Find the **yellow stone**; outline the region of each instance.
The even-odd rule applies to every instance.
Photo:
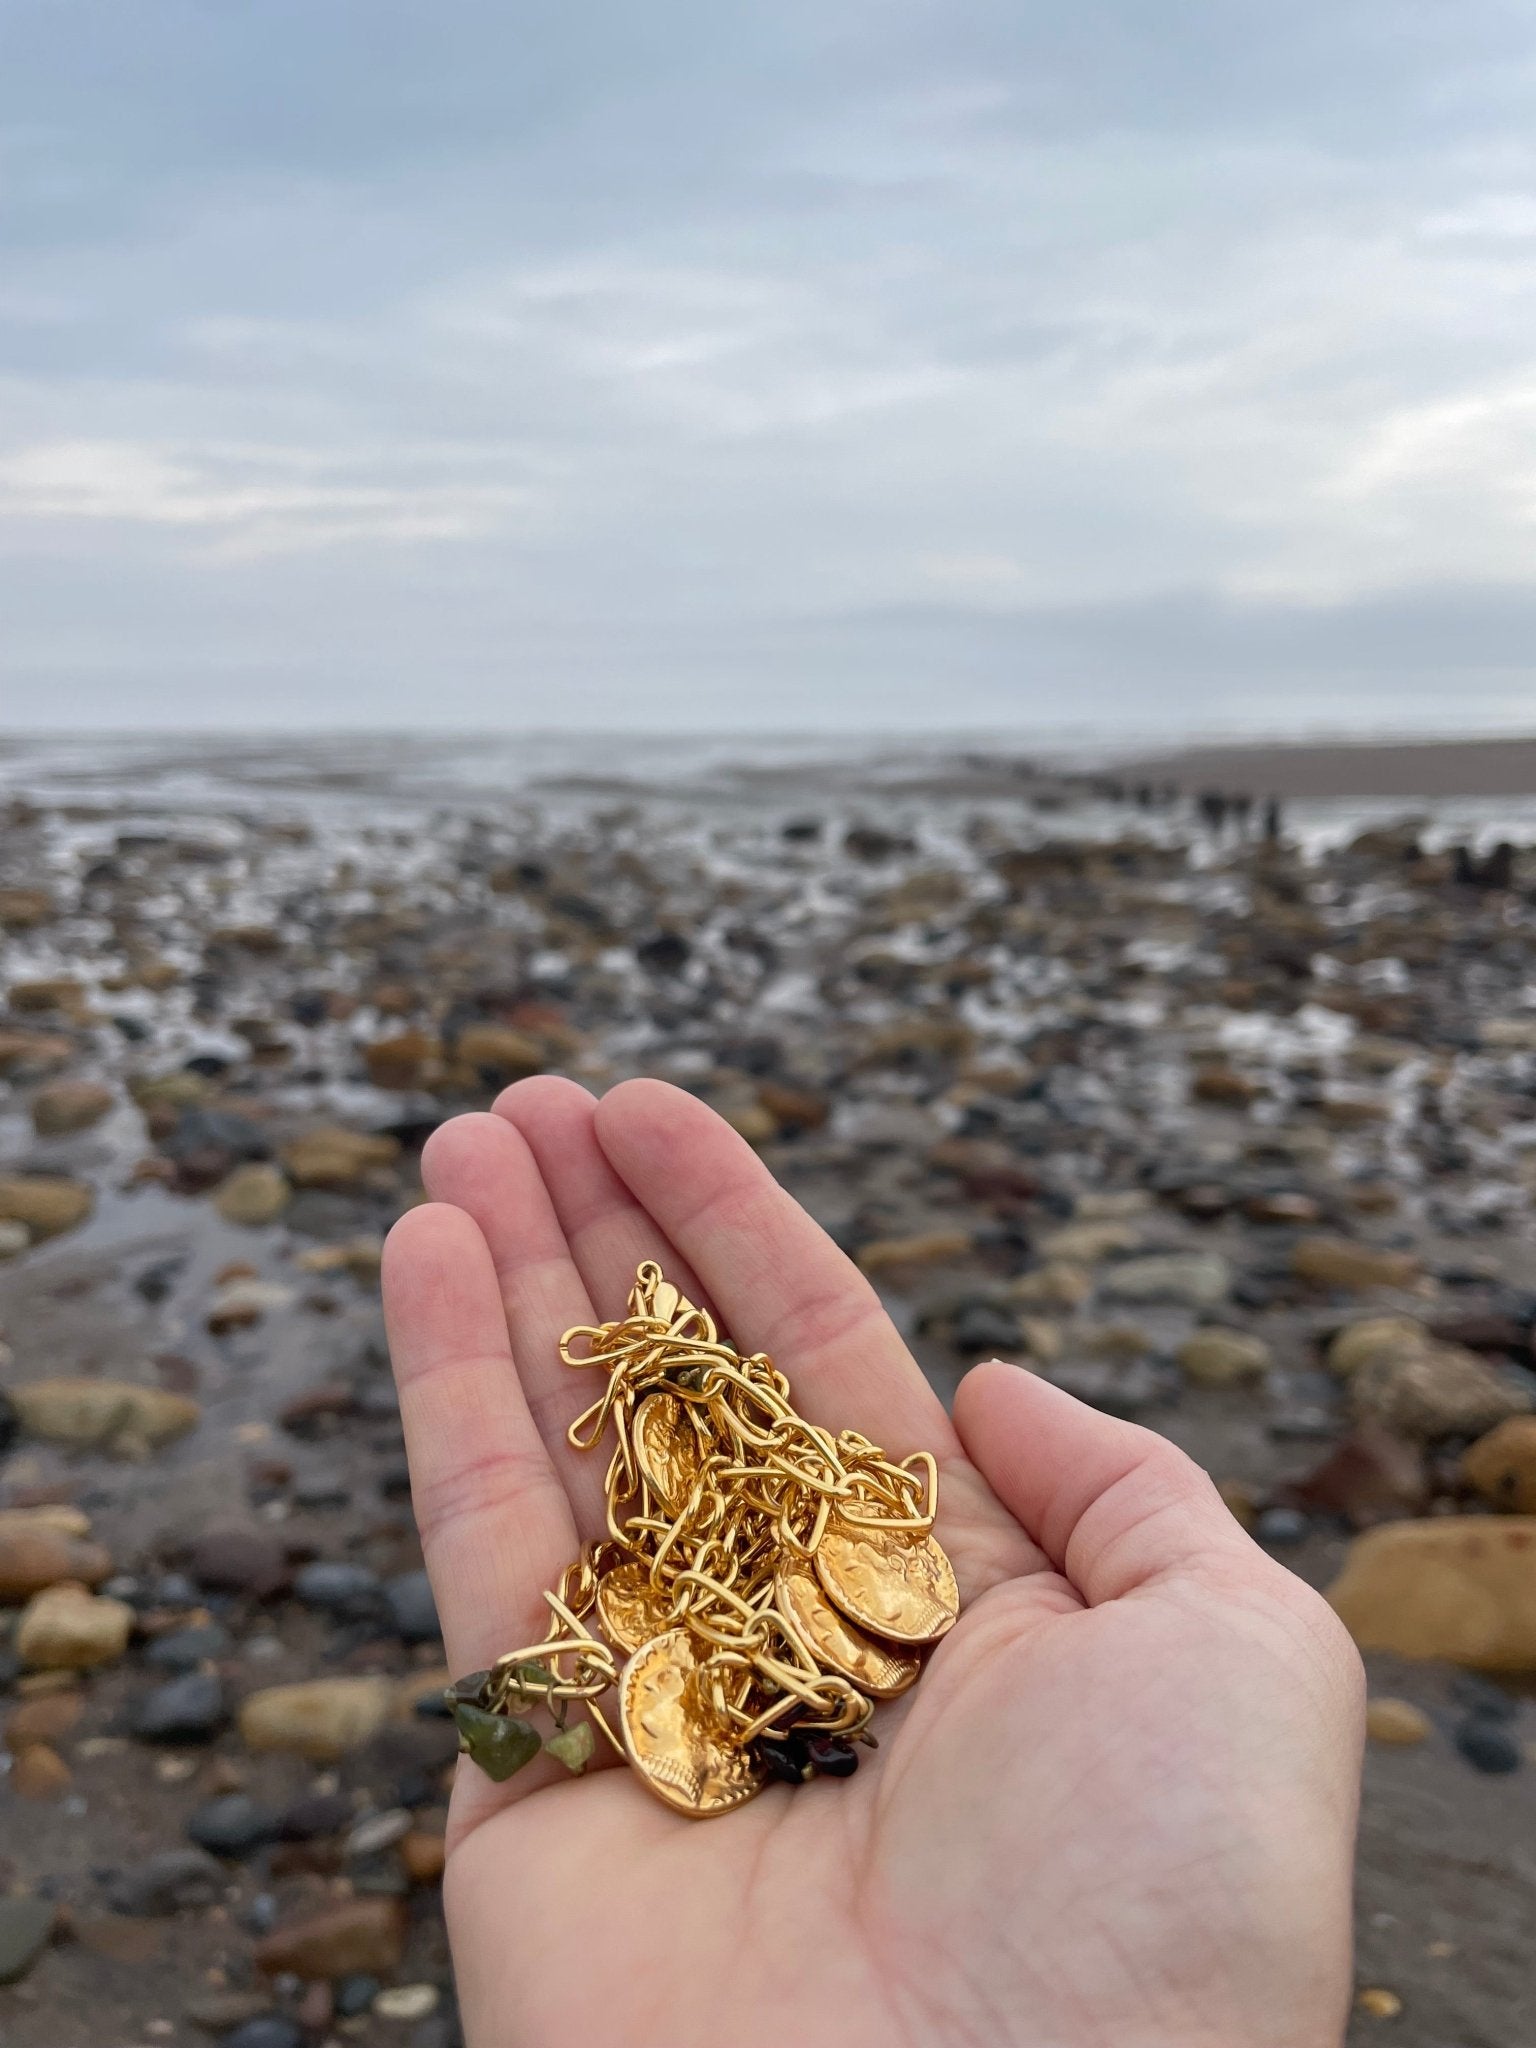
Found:
[[[1292,1270],[1298,1278],[1312,1285],[1331,1289],[1362,1290],[1377,1287],[1401,1288],[1413,1285],[1422,1271],[1418,1259],[1411,1253],[1381,1249],[1351,1239],[1312,1235],[1298,1241],[1292,1251]]]
[[[1367,1709],[1367,1732],[1371,1740],[1387,1746],[1414,1746],[1425,1740],[1432,1731],[1432,1724],[1428,1716],[1413,1703],[1394,1697],[1385,1696],[1370,1700]]]
[[[1404,2008],[1401,1998],[1389,1989],[1382,1987],[1368,1987],[1360,1990],[1356,1999],[1357,2009],[1366,2016],[1377,2019],[1393,2019],[1399,2016]]]
[[[1176,1354],[1177,1362],[1187,1378],[1205,1386],[1224,1386],[1261,1376],[1271,1365],[1271,1349],[1263,1339],[1249,1333],[1224,1328],[1206,1327],[1191,1333]]]
[[[1143,1233],[1136,1225],[1112,1219],[1080,1220],[1048,1233],[1040,1240],[1038,1248],[1041,1258],[1047,1262],[1060,1261],[1088,1265],[1096,1264],[1116,1253],[1137,1250],[1143,1242]]]
[[[1076,1308],[1086,1301],[1093,1291],[1093,1278],[1089,1270],[1079,1265],[1058,1261],[1044,1265],[1021,1276],[1011,1283],[1009,1290],[1014,1300],[1024,1305],[1068,1309]]]
[[[1372,1357],[1424,1349],[1432,1342],[1423,1323],[1405,1316],[1369,1317],[1346,1326],[1333,1337],[1327,1352],[1327,1365],[1337,1376],[1349,1378]]]
[[[870,1241],[858,1252],[858,1262],[865,1272],[872,1273],[899,1266],[935,1263],[964,1258],[972,1248],[971,1234],[962,1230],[948,1230],[898,1238]]]
[[[51,1670],[74,1670],[114,1661],[126,1650],[135,1611],[123,1601],[91,1594],[84,1586],[69,1581],[37,1593],[24,1609],[16,1631],[16,1651],[24,1664]]]
[[[1536,1416],[1524,1415],[1508,1418],[1472,1444],[1461,1459],[1460,1476],[1491,1508],[1536,1517]]]
[[[1492,1671],[1536,1671],[1536,1517],[1462,1516],[1392,1523],[1357,1536],[1327,1597],[1361,1647]]]
[[[384,1677],[348,1676],[271,1687],[250,1695],[239,1712],[239,1730],[251,1749],[294,1753],[316,1761],[334,1761],[368,1741],[391,1716],[396,1707],[397,1683]]]

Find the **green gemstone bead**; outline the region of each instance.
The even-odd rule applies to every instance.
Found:
[[[547,1738],[544,1747],[573,1773],[580,1773],[593,1756],[595,1743],[591,1721],[581,1720]]]
[[[542,1745],[538,1732],[525,1720],[492,1713],[471,1704],[461,1702],[455,1705],[454,1718],[460,1734],[462,1748],[487,1776],[497,1783],[505,1782],[540,1752]]]

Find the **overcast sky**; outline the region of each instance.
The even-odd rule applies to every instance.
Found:
[[[904,727],[1536,728],[1536,22],[1525,0],[1051,0],[600,0],[9,0],[0,10],[0,711],[5,725]]]

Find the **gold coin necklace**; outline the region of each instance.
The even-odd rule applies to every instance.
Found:
[[[932,1532],[938,1483],[933,1457],[919,1451],[898,1462],[853,1430],[833,1435],[797,1414],[786,1379],[763,1354],[742,1357],[650,1261],[639,1268],[623,1319],[566,1332],[559,1351],[567,1366],[606,1372],[605,1390],[569,1429],[572,1446],[589,1451],[611,1436],[604,1538],[588,1544],[545,1598],[552,1619],[546,1636],[448,1688],[463,1753],[500,1781],[546,1750],[573,1771],[584,1769],[600,1734],[669,1808],[696,1818],[728,1812],[773,1783],[853,1775],[877,1700],[896,1697],[919,1679],[926,1650],[953,1625],[960,1607],[953,1569]],[[526,1716],[548,1716],[544,1735]]]

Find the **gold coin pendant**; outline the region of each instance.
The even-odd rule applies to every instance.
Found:
[[[677,1513],[685,1504],[697,1478],[702,1463],[698,1438],[684,1404],[669,1392],[657,1391],[645,1397],[636,1411],[633,1429],[635,1455],[639,1470],[654,1494],[669,1513]]]
[[[733,1743],[700,1683],[699,1663],[687,1629],[674,1627],[638,1649],[624,1666],[619,1683],[619,1720],[626,1753],[650,1790],[673,1808],[691,1817],[709,1817],[743,1804],[763,1788],[765,1775],[749,1751]]]
[[[958,1590],[950,1560],[930,1533],[846,1522],[833,1514],[817,1548],[814,1564],[823,1589],[838,1609],[861,1627],[897,1643],[916,1644],[937,1640],[952,1626],[960,1611]]]
[[[802,1637],[814,1657],[846,1677],[872,1698],[891,1698],[906,1690],[921,1673],[921,1658],[876,1641],[844,1616],[829,1602],[810,1564],[793,1556],[780,1564],[776,1577],[776,1605],[793,1630]]]
[[[611,1568],[601,1575],[596,1590],[596,1604],[602,1627],[614,1646],[627,1656],[671,1626],[670,1600],[665,1591],[654,1586],[646,1565],[628,1561]]]

